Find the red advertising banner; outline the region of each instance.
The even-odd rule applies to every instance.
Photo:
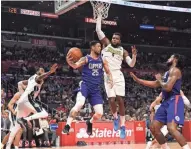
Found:
[[[114,26],[117,26],[117,22],[115,21],[104,20],[103,19],[102,24]],[[96,23],[96,20],[92,18],[85,18],[85,22],[90,23]]]
[[[134,141],[134,135],[133,122],[128,122],[128,124],[126,124],[126,135],[127,133],[126,139],[122,140],[121,138],[120,140],[120,134],[119,130],[117,131],[113,130],[113,124],[110,122],[101,122],[99,123],[94,123],[93,126],[93,133],[90,137],[86,132],[86,124],[84,123],[80,123],[76,125],[76,140],[79,141],[85,141],[86,143],[97,142],[101,143],[106,142],[113,142],[130,141]]]
[[[88,144],[97,144],[108,143],[118,144],[123,143],[121,144],[134,143],[145,143],[146,134],[145,133],[145,122],[143,121],[140,121],[136,122],[126,122],[126,138],[124,139],[120,139],[120,131],[114,131],[113,128],[113,123],[111,122],[97,122],[93,124],[93,133],[90,137],[86,132],[86,126],[85,122],[73,123],[72,124],[71,128],[70,132],[71,131],[69,135],[61,133],[63,128],[64,128],[65,123],[63,122],[59,123],[57,133],[60,137],[60,146],[74,146],[79,141],[83,141],[87,143]]]
[[[52,41],[44,39],[32,39],[32,44],[34,45],[41,46],[45,46],[56,47],[56,42],[54,41]]]

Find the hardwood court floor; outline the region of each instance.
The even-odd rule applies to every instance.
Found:
[[[146,145],[147,144],[126,144],[122,145],[116,144],[118,145],[92,145],[81,147],[73,146],[75,147],[60,147],[44,148],[32,148],[35,149],[77,149],[81,148],[86,149],[145,149]],[[170,149],[181,149],[181,148],[178,143],[169,143]],[[191,141],[189,144],[191,148]],[[154,148],[157,149],[159,148]]]

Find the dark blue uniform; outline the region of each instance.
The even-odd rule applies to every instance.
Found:
[[[178,79],[175,83],[171,91],[169,92],[162,90],[162,94],[163,100],[161,104],[161,105],[157,111],[155,115],[155,120],[159,121],[165,124],[172,122],[174,120],[177,124],[182,125],[184,124],[184,103],[182,97],[180,95],[181,86],[182,82],[182,79]],[[169,76],[169,72],[166,72],[164,78],[164,82],[167,82]]]
[[[103,104],[103,101],[100,90],[100,85],[102,84],[103,74],[103,61],[101,57],[101,56],[97,58],[99,59],[94,59],[89,55],[87,55],[88,63],[83,66],[82,71],[82,82],[80,86],[80,91],[85,98],[87,98],[92,106],[99,104]]]

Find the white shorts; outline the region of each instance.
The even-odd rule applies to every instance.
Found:
[[[106,74],[104,74],[104,80],[105,80],[104,82],[106,91],[108,98],[113,97],[120,96],[124,97],[125,95],[125,81],[123,73],[119,70],[115,71],[111,71],[113,79],[113,87],[111,88],[109,84],[106,81]]]
[[[42,111],[42,107],[37,103],[33,100],[32,99],[28,99],[28,96],[25,100],[24,98],[24,102],[22,102],[18,103],[17,118],[26,117],[30,115],[31,113],[35,113],[40,112]]]

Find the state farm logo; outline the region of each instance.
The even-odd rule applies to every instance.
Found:
[[[136,126],[136,131],[143,131],[144,130],[140,123],[139,123],[137,128]]]
[[[118,137],[116,138],[120,137],[120,131],[118,130],[119,131],[110,130],[106,128],[103,130],[98,129],[100,128],[93,128],[93,132],[91,136],[90,136],[86,133],[86,129],[85,128],[81,128],[80,130],[79,128],[79,131],[76,135],[76,136],[78,139],[83,138],[106,138],[111,137],[109,138]],[[127,130],[126,131],[126,136],[129,137],[127,136],[132,136],[133,130],[131,129]]]

